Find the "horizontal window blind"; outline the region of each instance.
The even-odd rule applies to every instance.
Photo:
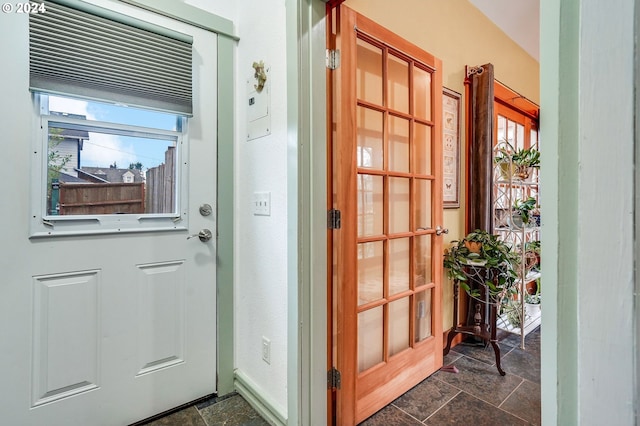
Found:
[[[93,6],[70,7],[74,2],[67,0],[58,2],[45,1],[47,12],[29,15],[30,90],[113,102],[161,110],[184,115],[192,115],[192,38],[163,28],[153,32],[154,25]]]

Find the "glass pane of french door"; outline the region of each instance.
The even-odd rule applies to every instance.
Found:
[[[358,330],[357,359],[358,371],[362,373],[417,345],[432,335],[432,293],[433,289],[432,258],[432,206],[433,188],[432,141],[433,137],[431,71],[415,63],[400,53],[365,37],[359,37],[357,43],[356,93],[358,97],[356,141],[358,242],[357,290],[358,296]]]

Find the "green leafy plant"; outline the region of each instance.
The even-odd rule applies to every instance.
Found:
[[[525,253],[531,253],[535,260],[535,264],[532,265],[532,268],[539,269],[540,265],[540,261],[541,247],[539,239],[534,241],[530,241],[526,242],[524,247],[525,249]]]
[[[512,155],[512,164],[515,169],[513,174],[517,179],[526,180],[532,175],[532,168],[538,168],[540,164],[540,152],[533,148],[528,149],[520,149]]]
[[[531,215],[532,211],[536,208],[536,199],[530,196],[525,200],[518,199],[514,202],[513,209],[513,213],[518,215],[522,221],[523,225],[528,225],[531,219]]]
[[[519,246],[520,253],[523,257],[524,262],[525,266],[524,270],[525,276],[531,271],[540,271],[540,241],[527,241],[524,246],[524,252],[521,251]],[[529,286],[529,284],[526,285]]]
[[[511,151],[508,147],[502,146],[500,147],[499,147],[494,156],[494,161],[496,164],[505,163],[511,162]]]
[[[525,296],[525,302],[528,304],[540,304],[541,302],[541,297],[539,293],[531,294],[526,293]]]
[[[528,178],[531,174],[530,168],[538,168],[540,165],[540,152],[534,148],[521,149],[517,150],[504,139],[499,145],[494,154],[493,160],[500,168],[500,172],[503,179],[508,180],[512,177],[523,180]]]
[[[452,241],[452,246],[445,252],[443,263],[447,271],[447,276],[459,284],[471,297],[479,298],[483,292],[480,288],[472,287],[469,282],[474,268],[480,267],[491,272],[487,274],[482,274],[483,280],[482,284],[491,302],[500,302],[515,291],[516,270],[518,262],[518,256],[511,248],[496,236],[482,230],[476,230],[466,235],[464,239],[457,241]],[[475,252],[469,248],[469,242],[480,243],[479,251]]]
[[[510,325],[517,328],[521,328],[522,310],[522,306],[521,302],[511,300],[507,305],[504,310],[507,319]],[[525,311],[525,321],[528,316]]]
[[[63,141],[62,133],[62,129],[56,128],[51,128],[49,132],[47,163],[48,168],[47,187],[50,188],[52,180],[59,178],[60,173],[71,159],[71,155],[61,155],[57,150],[58,145]]]
[[[540,304],[541,302],[540,285],[540,280],[539,277],[536,281],[535,292],[532,294],[527,293],[529,292],[525,292],[525,303],[530,304]]]
[[[529,251],[533,252],[539,256],[540,252],[541,245],[539,240],[534,240],[532,241],[527,241],[525,244],[525,251]]]
[[[521,149],[517,151],[512,155],[511,159],[516,167],[540,167],[540,152],[534,148],[529,148],[527,149]]]

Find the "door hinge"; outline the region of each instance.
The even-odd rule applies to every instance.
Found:
[[[340,67],[340,52],[339,50],[327,49],[326,52],[326,65],[328,69],[334,70]]]
[[[332,209],[328,211],[328,216],[327,220],[328,224],[328,229],[340,229],[341,227],[341,214],[340,210],[334,209]]]
[[[332,367],[332,369],[327,372],[327,385],[328,389],[340,389],[341,385],[341,376],[339,371],[334,367]]]

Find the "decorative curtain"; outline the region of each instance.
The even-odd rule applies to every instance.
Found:
[[[492,63],[475,67],[467,67],[467,78],[469,106],[468,114],[469,118],[468,178],[467,215],[468,232],[479,229],[493,233],[492,212],[492,158],[494,103],[494,69]]]

